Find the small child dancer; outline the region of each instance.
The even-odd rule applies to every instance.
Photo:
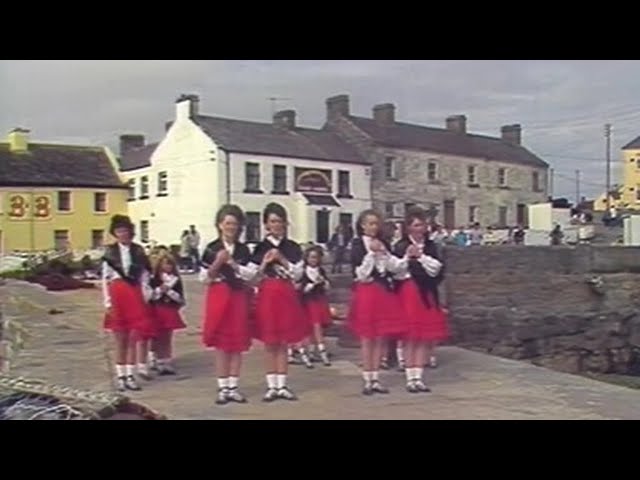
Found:
[[[104,322],[104,328],[113,332],[116,345],[116,382],[118,390],[140,390],[134,372],[136,361],[136,339],[138,335],[147,333],[154,330],[148,304],[152,294],[150,283],[151,266],[143,247],[133,242],[135,228],[129,217],[122,215],[114,215],[111,220],[110,233],[118,241],[106,247],[102,265],[103,295],[106,312]]]
[[[325,366],[331,365],[324,341],[323,328],[331,323],[331,314],[327,295],[330,285],[325,271],[322,267],[323,251],[321,247],[313,246],[306,250],[304,256],[304,272],[300,283],[300,287],[303,307],[309,321],[313,327],[311,349],[315,350],[310,352],[312,356],[315,352]]]
[[[173,331],[187,327],[181,316],[180,311],[186,304],[183,285],[175,259],[166,252],[158,257],[154,271],[154,275],[151,281],[151,285],[154,290],[151,305],[156,328],[156,336],[152,342],[153,351],[157,359],[157,370],[159,375],[172,375],[176,374],[172,361],[172,349]]]
[[[390,246],[381,237],[382,216],[374,210],[365,210],[360,214],[357,224],[358,236],[352,242],[352,263],[355,279],[349,315],[349,323],[352,330],[360,339],[362,356],[364,387],[362,391],[363,395],[371,395],[375,393],[389,393],[388,389],[381,384],[379,377],[379,369],[386,338],[404,335],[406,328],[402,307],[396,294],[393,276],[399,269],[401,261],[390,254]]]

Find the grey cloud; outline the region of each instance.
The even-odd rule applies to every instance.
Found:
[[[165,120],[173,118],[175,97],[181,92],[195,92],[201,95],[203,112],[222,116],[269,121],[272,106],[268,98],[274,96],[289,98],[278,103],[277,108],[296,108],[302,125],[319,126],[324,122],[324,98],[339,93],[350,93],[353,113],[369,116],[374,104],[388,102],[396,103],[399,120],[441,126],[449,114],[467,114],[471,132],[498,135],[501,124],[522,123],[526,145],[550,162],[560,176],[572,177],[575,168],[583,171],[584,194],[597,195],[604,180],[604,154],[603,123],[610,122],[614,124],[613,157],[618,162],[620,146],[640,134],[640,102],[636,101],[636,91],[640,76],[640,61],[513,61],[321,60],[185,61],[181,60],[48,61],[0,61],[0,128],[5,132],[16,125],[31,128],[34,138],[41,140],[104,143],[115,147],[117,134],[128,131],[145,133],[152,141],[161,137]],[[555,193],[572,193],[575,189],[573,182],[557,176]]]

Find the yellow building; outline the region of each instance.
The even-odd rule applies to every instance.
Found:
[[[98,247],[107,239],[110,217],[115,213],[127,214],[127,189],[118,173],[117,161],[107,147],[99,147],[30,143],[28,130],[15,129],[10,132],[6,143],[0,143],[0,249],[2,253],[56,250],[84,250]]]
[[[623,184],[617,187],[611,192],[610,199],[610,205],[614,206],[618,209],[631,210],[640,210],[640,137],[638,137],[622,148],[623,174]],[[602,211],[606,210],[606,198],[603,193],[594,203],[594,210],[598,211]]]

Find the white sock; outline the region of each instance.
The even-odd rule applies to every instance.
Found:
[[[131,364],[128,364],[124,366],[125,368],[125,375],[129,376],[133,376],[134,374],[134,372],[135,366]]]
[[[397,358],[399,363],[402,363],[404,360],[403,352],[403,348],[404,347],[400,346],[396,348],[396,352]]]
[[[363,378],[366,384],[371,382],[371,372],[365,371],[363,371],[362,374]]]
[[[407,368],[406,367],[405,372],[406,379],[408,383],[413,380],[413,368]]]
[[[118,377],[122,377],[127,375],[126,370],[126,366],[124,365],[117,365],[115,366],[116,372],[116,376]]]
[[[286,387],[286,383],[287,375],[285,374],[277,374],[276,385],[277,388],[280,389]]]
[[[322,343],[321,343],[317,345],[317,350],[320,352],[324,352],[326,349],[325,345]]]
[[[371,381],[379,381],[379,373],[378,371],[375,371],[371,372]]]
[[[266,379],[267,385],[269,389],[273,389],[277,388],[277,374],[272,373],[266,375]]]
[[[417,380],[422,380],[423,372],[424,369],[421,367],[417,367],[413,369],[414,371],[414,379]]]
[[[228,387],[228,379],[226,378],[218,378],[218,387],[219,389],[223,389]]]
[[[228,378],[228,387],[231,388],[237,388],[239,379],[237,376],[231,376],[229,377]]]
[[[148,354],[148,362],[151,363],[155,360],[158,360],[156,355],[155,352],[150,351]]]
[[[148,367],[146,363],[139,363],[137,366],[138,373],[143,374],[148,374]]]

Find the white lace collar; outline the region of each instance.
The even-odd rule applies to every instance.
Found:
[[[276,247],[278,247],[283,240],[283,238],[277,238],[272,235],[267,235],[266,239],[273,245]]]
[[[235,248],[235,242],[229,243],[227,243],[223,238],[222,241],[223,246],[227,252],[231,255],[233,255]]]
[[[305,269],[305,273],[309,280],[314,283],[318,282],[321,278],[319,267],[315,267],[309,266],[307,265]]]

